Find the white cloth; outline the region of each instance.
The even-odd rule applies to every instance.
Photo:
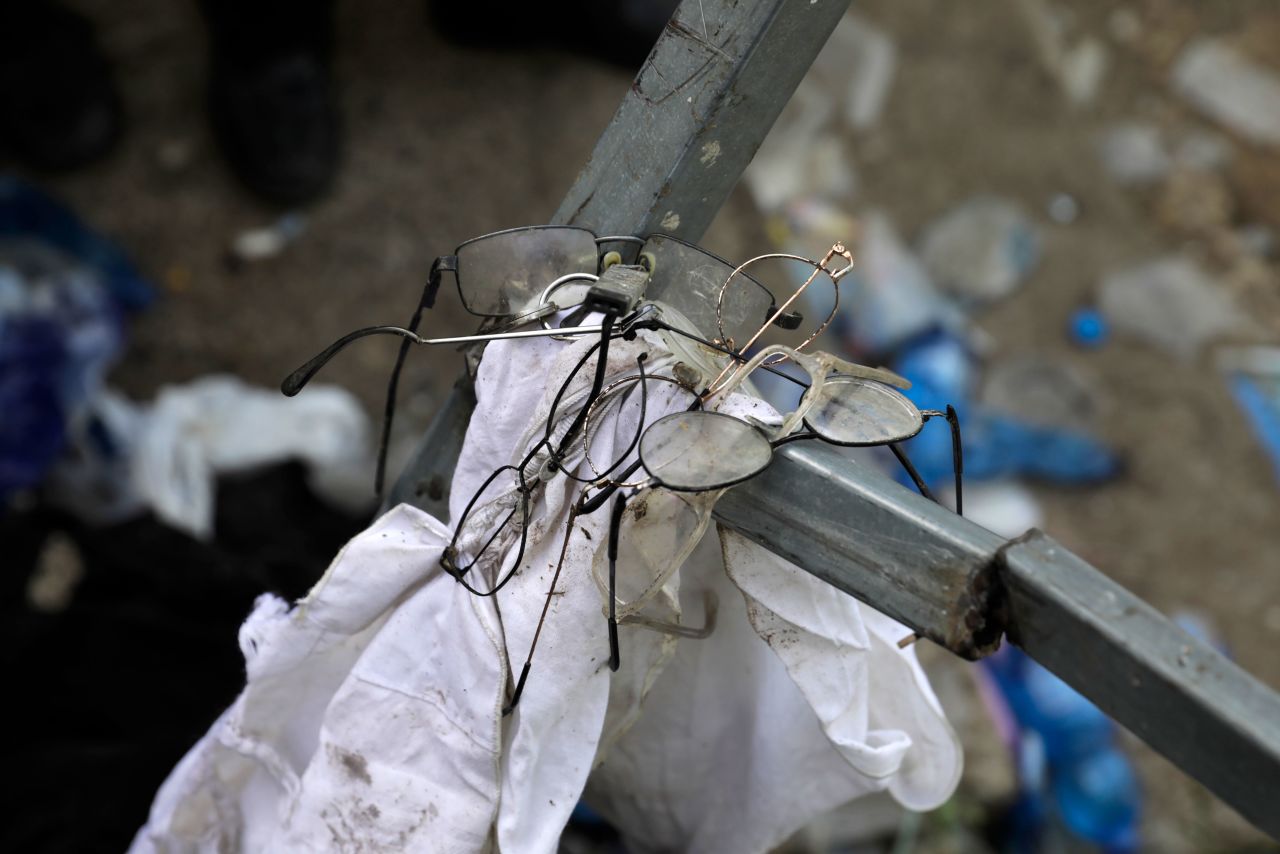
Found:
[[[565,545],[566,520],[579,486],[560,473],[548,481],[532,514],[524,561],[508,585],[492,598],[470,595],[438,566],[451,534],[438,521],[407,505],[396,507],[346,546],[308,597],[293,608],[264,596],[241,632],[249,673],[245,691],[173,772],[160,791],[133,851],[219,851],[367,850],[551,852],[582,792],[618,825],[633,850],[766,851],[816,815],[867,792],[886,789],[906,806],[924,810],[944,802],[959,780],[960,749],[912,653],[895,645],[908,630],[734,534],[707,535],[681,570],[669,579],[643,613],[668,622],[700,623],[706,589],[719,596],[718,624],[708,639],[677,638],[631,624],[620,627],[622,668],[610,674],[602,594],[591,568],[608,541],[608,509],[578,518]],[[518,462],[539,438],[556,390],[591,343],[544,340],[491,343],[477,379],[477,403],[451,489],[451,518],[457,520],[476,489],[501,464]],[[609,376],[635,374],[638,353],[649,352],[646,372],[664,372],[672,360],[661,340],[645,334],[610,346]],[[596,465],[629,446],[638,423],[635,407],[622,406],[591,432]],[[522,698],[509,718],[500,713],[528,652],[562,548],[565,556]],[[511,478],[498,479],[472,511],[472,519],[499,518],[515,505]],[[664,519],[631,509],[631,535],[651,534],[645,548],[676,550],[679,538],[654,536]],[[649,396],[647,420],[688,405],[682,390],[662,384]],[[477,565],[468,578],[504,571],[515,558],[511,526],[494,546],[500,566]],[[590,384],[587,368],[567,393],[559,411],[571,412]],[[728,400],[723,410],[759,416],[760,401],[742,395]],[[576,452],[568,462],[584,476],[591,470]]]

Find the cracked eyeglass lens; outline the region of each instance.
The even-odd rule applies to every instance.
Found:
[[[700,249],[669,237],[655,235],[646,242],[642,254],[652,265],[652,274],[645,293],[645,298],[662,302],[683,314],[700,334],[709,339],[720,338],[717,307],[721,289],[736,267]],[[747,341],[768,319],[773,301],[771,292],[754,279],[744,273],[739,275],[727,293],[722,311],[725,336],[738,344]]]
[[[645,431],[640,443],[640,456],[646,471],[665,487],[675,490],[698,491],[725,487],[749,478],[768,466],[773,450],[765,434],[753,425],[734,417],[712,412],[677,412],[658,420]]]
[[[523,314],[536,308],[541,294],[552,282],[565,275],[581,273],[596,274],[598,253],[593,235],[584,229],[554,227],[521,229],[486,236],[464,244],[457,249],[457,277],[464,306],[471,314],[500,317]]]
[[[913,436],[920,431],[923,423],[921,413],[907,398],[889,386],[862,378],[846,377],[831,377],[822,387],[818,399],[804,419],[809,428],[831,443],[849,446],[867,446],[899,441]]]

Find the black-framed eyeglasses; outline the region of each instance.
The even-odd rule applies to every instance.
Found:
[[[645,268],[649,278],[643,297],[663,303],[686,317],[704,336],[715,337],[722,324],[727,337],[742,340],[761,326],[777,306],[771,291],[748,274],[739,273],[745,286],[735,287],[717,318],[717,299],[723,283],[733,274],[737,266],[702,248],[672,236],[658,233],[643,237],[619,235],[601,236],[580,226],[540,225],[508,229],[470,239],[457,246],[453,255],[440,256],[433,262],[423,300],[427,307],[433,306],[443,273],[453,273],[463,309],[476,316],[498,322],[523,322],[575,306],[572,300],[548,298],[547,290],[566,278],[589,279],[613,264],[633,262]],[[792,328],[800,323],[799,315],[789,315],[781,321]]]
[[[444,273],[453,273],[461,305],[493,332],[542,319],[580,304],[586,287],[562,287],[569,283],[591,282],[608,266],[635,260],[648,274],[644,298],[662,301],[669,309],[679,313],[712,344],[732,349],[734,339],[745,340],[775,313],[776,303],[770,290],[746,273],[734,274],[736,266],[706,250],[669,235],[655,234],[644,237],[622,235],[600,236],[580,226],[538,225],[502,230],[463,241],[451,255],[438,256],[432,264],[419,302],[407,327],[374,326],[348,334],[286,378],[281,388],[287,396],[296,394],[330,358],[354,340],[374,334],[397,334],[403,339],[389,379],[375,477],[375,493],[381,496],[385,479],[386,455],[392,429],[400,374],[411,343],[468,343],[469,337],[422,339],[417,336],[423,313],[434,306]],[[796,328],[803,320],[794,312],[782,314],[773,321],[784,328]],[[726,300],[719,290],[728,278],[741,279]],[[561,334],[598,332],[598,328],[560,329]]]

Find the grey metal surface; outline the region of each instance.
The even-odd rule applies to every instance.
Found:
[[[1007,595],[1008,636],[1013,642],[1272,836],[1280,838],[1280,697],[1209,646],[1193,638],[1141,600],[1041,532],[1033,532],[1004,548],[1001,575]]]
[[[994,588],[994,562],[1002,539],[877,473],[858,465],[827,445],[810,442],[779,449],[770,468],[754,479],[729,490],[718,502],[715,513],[717,520],[911,628],[918,635],[930,639],[963,657],[972,658],[995,647],[1001,628],[988,619],[988,604]]]
[[[602,233],[647,234],[660,231],[692,241],[700,239],[846,9],[850,0],[685,0],[670,20],[579,177],[554,216],[552,222],[584,225]]]

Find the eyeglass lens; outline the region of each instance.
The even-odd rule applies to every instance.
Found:
[[[646,471],[668,489],[688,491],[710,490],[734,484],[755,475],[767,466],[772,456],[772,448],[765,434],[752,424],[732,416],[706,411],[676,412],[658,420],[645,431],[640,443],[640,457]]]
[[[816,401],[805,417],[806,426],[828,442],[848,446],[868,446],[900,441],[915,435],[923,426],[922,414],[907,398],[889,386],[862,378],[846,377],[830,377],[823,386]]]
[[[569,274],[595,274],[598,266],[598,251],[592,232],[577,227],[531,227],[495,233],[466,242],[457,248],[457,280],[462,301],[468,312],[482,316],[503,317],[521,314],[535,309],[542,293],[554,280]]]
[[[641,258],[651,265],[650,280],[645,292],[645,298],[667,304],[681,313],[702,333],[710,338],[720,338],[720,325],[717,318],[717,304],[721,289],[734,270],[734,266],[696,247],[662,235],[653,235],[641,249]],[[746,342],[767,320],[774,301],[771,293],[748,275],[740,274],[726,294],[721,314],[725,336],[739,343]]]

